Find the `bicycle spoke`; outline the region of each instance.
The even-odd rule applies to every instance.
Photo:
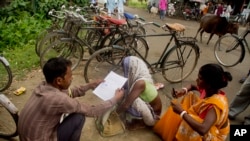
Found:
[[[95,79],[104,79],[107,74],[111,71],[113,71],[121,75],[123,75],[123,71],[121,65],[122,60],[125,55],[125,53],[123,49],[115,49],[111,47],[106,47],[95,52],[88,60],[85,65],[84,72],[85,81],[88,82]]]
[[[175,47],[170,50],[167,54],[161,66],[163,70],[162,71],[164,78],[170,82],[179,82],[181,81],[190,75],[194,69],[197,63],[198,59],[199,56],[195,46],[191,44],[182,43],[180,48]]]
[[[0,116],[1,114],[0,123],[0,137],[11,137],[16,135],[17,127],[16,123],[14,119],[8,110],[6,110],[1,104],[0,107]]]
[[[221,37],[221,38],[216,42],[214,50],[215,57],[220,64],[228,67],[236,65],[238,62],[239,64],[240,58],[241,56],[243,51],[241,46],[236,38],[230,35],[229,35]]]

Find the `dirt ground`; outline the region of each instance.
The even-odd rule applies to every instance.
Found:
[[[142,129],[135,131],[127,131],[123,134],[111,137],[102,137],[97,131],[95,127],[93,118],[88,118],[83,129],[81,139],[83,141],[118,141],[116,140],[123,141],[137,141],[141,140],[146,141],[161,141],[150,129]],[[162,78],[161,74],[156,74],[152,77],[154,77],[155,81],[165,83],[165,88],[159,91],[163,102],[163,113],[169,104],[170,100],[168,96],[172,87],[179,88],[189,83],[193,83],[196,78],[199,67],[205,63],[209,63],[213,62],[216,63],[213,53],[213,45],[217,37],[213,37],[209,45],[204,44],[208,38],[208,34],[204,33],[203,39],[203,43],[198,43],[200,47],[201,51],[201,56],[197,66],[191,76],[187,78],[184,82],[176,84],[172,84],[166,81]],[[42,73],[40,68],[39,68],[28,73],[26,77],[23,81],[14,81],[11,86],[11,87],[6,93],[7,95],[13,102],[18,108],[21,111],[28,98],[29,98],[33,90],[43,79]],[[133,13],[145,18],[147,22],[148,21],[154,21],[161,25],[165,23],[180,23],[186,26],[185,36],[194,36],[198,28],[199,23],[195,21],[187,21],[169,18],[167,17],[164,21],[160,21],[158,16],[154,16],[147,13],[146,10],[140,10],[126,7],[125,10],[128,12]],[[247,53],[244,61],[236,67],[226,69],[233,74],[234,79],[230,84],[225,90],[228,94],[229,100],[230,102],[240,87],[238,81],[242,76],[246,74],[249,67],[249,62],[245,60],[249,60],[249,54]],[[163,41],[168,41],[165,36],[164,38],[159,38],[149,39],[150,51],[149,60],[155,60],[160,54],[163,47],[161,47]],[[84,62],[73,72],[73,78],[74,78],[72,86],[82,84],[84,84],[83,73]],[[90,91],[83,97],[79,98],[80,101],[90,104],[97,104],[101,100],[94,95]],[[12,92],[22,86],[27,89],[25,93],[19,96],[14,95]],[[234,124],[239,124],[242,120],[245,114],[241,114],[237,122],[231,122]],[[153,27],[149,27],[149,32],[161,32],[160,29],[156,29]],[[18,137],[11,139],[14,141],[19,141]],[[0,141],[5,141],[7,140],[0,139]],[[240,30],[244,29],[242,26]]]

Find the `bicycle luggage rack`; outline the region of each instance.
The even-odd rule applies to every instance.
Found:
[[[196,39],[192,37],[178,37],[178,40],[181,42],[186,42],[194,44],[196,41],[197,43],[197,39]]]

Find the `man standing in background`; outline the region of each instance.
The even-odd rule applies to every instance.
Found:
[[[160,19],[163,20],[164,20],[166,14],[167,6],[167,0],[160,0],[159,3]]]
[[[112,16],[112,12],[113,14],[116,7],[116,0],[107,0],[107,4],[108,14],[110,16]]]
[[[118,19],[121,19],[122,15],[123,17],[124,11],[124,3],[126,3],[126,0],[118,0],[117,7],[118,5]]]

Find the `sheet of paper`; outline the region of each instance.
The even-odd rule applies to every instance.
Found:
[[[105,82],[102,83],[98,85],[94,91],[92,92],[99,97],[104,100],[107,100],[111,98],[115,95],[115,90],[119,88],[122,88],[125,83],[127,80],[128,79],[124,77],[112,71],[104,78]]]

